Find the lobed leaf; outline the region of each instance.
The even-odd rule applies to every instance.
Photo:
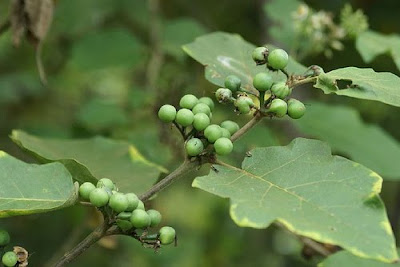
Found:
[[[391,266],[396,267],[400,266],[400,262],[392,263],[384,263],[379,261],[368,259],[361,258],[354,255],[346,251],[340,251],[330,256],[320,263],[319,262],[318,267],[334,267],[338,266],[343,267],[352,267],[356,266],[363,267],[389,267]]]

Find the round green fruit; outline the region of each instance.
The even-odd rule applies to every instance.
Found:
[[[231,134],[230,134],[229,130],[226,129],[221,127],[222,135],[222,137],[229,138],[231,138]]]
[[[284,99],[291,93],[291,89],[289,88],[285,82],[280,82],[275,84],[271,87],[271,91],[277,98]]]
[[[197,138],[193,138],[187,141],[185,146],[186,152],[189,156],[196,156],[200,154],[204,149],[204,148],[203,144],[201,140]]]
[[[135,193],[128,193],[125,195],[128,201],[128,206],[126,210],[127,211],[132,211],[137,208],[139,203],[139,199]]]
[[[150,217],[151,221],[150,226],[153,227],[157,226],[161,221],[162,217],[160,212],[156,210],[152,209],[148,210],[147,211],[147,212]]]
[[[145,210],[145,208],[144,204],[140,199],[136,208],[137,209],[141,210]]]
[[[273,113],[278,117],[283,117],[285,114],[286,116],[288,105],[287,107],[287,103],[283,100],[279,99],[275,99],[273,100],[272,100],[271,104],[268,110],[266,111]]]
[[[273,79],[272,76],[267,73],[264,72],[256,74],[253,78],[253,86],[259,91],[266,91],[270,89],[273,83]]]
[[[210,123],[210,117],[203,113],[199,113],[195,115],[194,114],[193,126],[197,131],[201,131],[205,129]]]
[[[130,220],[132,213],[133,212],[129,212],[125,211],[120,213],[117,215],[118,220],[119,219],[124,220]]]
[[[231,101],[232,95],[232,91],[226,88],[219,88],[215,93],[216,98],[218,102],[222,103],[223,102],[227,102]]]
[[[240,113],[244,114],[248,114],[250,111],[252,106],[254,106],[254,104],[250,97],[245,96],[241,96],[235,100],[234,105],[236,106]]]
[[[132,212],[132,214],[130,220],[133,226],[138,229],[142,229],[146,228],[150,225],[151,221],[151,219],[149,215],[148,215],[146,211],[139,209],[137,209]]]
[[[202,97],[199,99],[199,103],[203,103],[209,106],[210,110],[212,111],[214,108],[214,104],[213,100],[209,97]]]
[[[116,193],[112,195],[109,200],[109,205],[112,209],[113,210],[118,213],[125,211],[128,207],[129,203],[128,204],[128,200],[124,193]]]
[[[287,112],[290,117],[294,119],[298,119],[302,117],[305,113],[306,112],[306,108],[304,104],[300,101],[295,99],[290,99],[288,102],[288,110]]]
[[[10,240],[10,236],[8,232],[5,230],[0,230],[0,247],[3,247],[9,244]]]
[[[115,188],[115,186],[112,180],[108,178],[102,178],[98,181],[97,186],[97,188],[102,188],[104,187],[109,189],[110,190],[114,190]]]
[[[214,144],[214,147],[217,154],[220,155],[226,155],[232,152],[233,148],[233,144],[231,140],[229,138],[221,137],[223,138],[219,138]]]
[[[158,114],[159,119],[164,122],[172,122],[175,120],[176,114],[177,112],[175,107],[171,105],[167,104],[165,105],[164,105],[159,109]]]
[[[91,192],[89,197],[90,201],[94,206],[99,207],[101,207],[106,206],[109,200],[109,195],[105,188],[96,188]]]
[[[2,261],[3,265],[8,267],[12,267],[16,265],[18,261],[18,257],[15,252],[11,251],[5,252],[2,258]]]
[[[127,231],[133,228],[133,227],[132,223],[128,220],[122,219],[117,219],[116,222],[117,226],[123,231]]]
[[[252,53],[252,58],[257,64],[258,65],[265,64],[266,62],[266,57],[268,53],[268,49],[265,47],[258,47],[254,49]]]
[[[235,75],[230,75],[228,76],[227,76],[224,83],[225,87],[233,92],[235,92],[240,89],[241,85],[241,81],[240,78]]]
[[[286,51],[282,49],[276,49],[272,51],[271,51],[268,56],[268,65],[274,69],[278,70],[282,70],[283,69],[287,66],[289,59],[288,55]]]
[[[174,228],[167,226],[163,226],[159,231],[159,239],[161,243],[161,244],[166,245],[170,244],[174,242],[176,237],[176,233]]]
[[[188,95],[184,95],[180,100],[179,104],[181,108],[192,109],[198,102],[198,98],[195,96],[191,94],[186,94]]]
[[[84,182],[84,183],[80,185],[79,189],[79,193],[82,198],[86,200],[89,200],[90,193],[97,187],[93,184],[89,182]]]
[[[210,124],[204,131],[204,135],[210,143],[214,143],[218,138],[222,137],[222,132],[221,127],[215,124]]]
[[[219,125],[223,128],[227,129],[230,133],[232,135],[239,130],[239,125],[235,122],[228,120],[227,120],[223,122]]]
[[[192,111],[188,109],[184,108],[182,109],[181,109],[177,112],[176,119],[175,119],[177,123],[185,127],[186,127],[192,124],[193,123],[194,115]]]
[[[203,103],[200,103],[198,104],[194,107],[192,111],[194,115],[201,113],[203,113],[209,116],[210,116],[211,112],[211,110],[208,105],[207,105]]]

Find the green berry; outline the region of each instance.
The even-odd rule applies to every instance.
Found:
[[[102,188],[104,187],[109,189],[110,190],[114,190],[115,188],[115,186],[112,180],[107,178],[102,178],[98,181],[97,186],[98,188]]]
[[[214,144],[214,147],[217,154],[220,155],[226,155],[232,152],[233,148],[233,144],[231,140],[229,138],[221,137],[223,138],[219,138]]]
[[[130,220],[132,224],[135,228],[142,229],[146,228],[150,225],[151,221],[151,219],[149,215],[148,215],[146,211],[139,209],[137,209],[132,212],[132,214]]]
[[[193,123],[194,115],[192,111],[188,109],[184,108],[178,111],[176,117],[176,122],[181,125],[185,127],[186,127],[192,124]]]
[[[236,106],[240,113],[244,114],[248,114],[250,111],[252,106],[254,106],[252,99],[246,96],[240,96],[234,103],[235,107]]]
[[[136,194],[132,193],[128,193],[125,195],[128,201],[128,206],[126,210],[127,211],[132,211],[137,208],[139,203],[139,199]]]
[[[191,94],[186,94],[188,95],[184,95],[180,100],[179,104],[181,108],[192,109],[198,102],[198,98],[195,96]]]
[[[267,73],[263,72],[255,75],[253,79],[253,86],[259,91],[266,91],[270,89],[273,83],[273,79],[272,76]]]
[[[239,125],[235,122],[228,120],[227,120],[223,122],[219,125],[223,128],[227,129],[230,133],[232,135],[239,130]]]
[[[258,65],[265,64],[266,62],[266,58],[268,51],[269,50],[265,47],[258,47],[254,49],[252,53],[252,58]]]
[[[2,258],[2,262],[5,266],[10,267],[12,267],[16,265],[18,261],[18,257],[15,252],[11,251],[9,251],[5,253]]]
[[[300,101],[295,99],[290,99],[288,102],[288,110],[287,112],[290,117],[294,119],[298,119],[302,117],[305,113],[306,109],[305,105]]]
[[[210,143],[214,143],[218,138],[222,137],[222,131],[220,126],[214,124],[210,124],[204,131],[204,135]]]
[[[145,208],[144,204],[140,199],[138,203],[138,204],[136,208],[136,209],[145,210]]]
[[[202,97],[199,99],[199,103],[203,103],[209,106],[210,110],[212,111],[214,108],[214,104],[213,100],[209,97]]]
[[[10,237],[9,233],[5,230],[0,230],[0,247],[2,247],[8,245],[10,241]]]
[[[226,88],[219,88],[215,93],[216,98],[218,102],[222,103],[223,102],[227,102],[231,101],[232,95],[232,91]]]
[[[274,69],[278,70],[282,70],[283,69],[287,66],[289,59],[288,55],[286,51],[282,49],[276,49],[272,51],[271,51],[268,56],[268,65]]]
[[[203,144],[201,140],[197,138],[193,138],[187,141],[185,146],[186,152],[189,156],[196,156],[200,154],[204,149],[204,148]]]
[[[228,76],[227,76],[224,83],[225,87],[233,92],[235,92],[240,89],[241,85],[241,81],[240,78],[235,75],[230,75]]]
[[[176,233],[174,228],[167,226],[163,226],[159,231],[159,239],[161,243],[161,244],[166,245],[173,243],[175,241]]]
[[[291,90],[287,85],[285,82],[281,82],[274,84],[271,88],[271,92],[277,97],[281,99],[283,99],[287,97],[291,92]]]
[[[117,215],[118,220],[119,219],[124,220],[130,220],[132,213],[133,212],[129,212],[125,211],[120,213]]]
[[[90,194],[90,198],[89,196],[90,201],[94,206],[99,207],[101,207],[106,206],[109,200],[109,195],[105,188],[95,188]]]
[[[157,226],[161,221],[162,217],[160,212],[156,210],[152,209],[148,210],[147,212],[150,217],[151,221],[150,226],[153,227]]]
[[[273,113],[278,117],[283,117],[287,112],[287,103],[283,100],[279,99],[275,99],[271,101],[271,104],[268,110],[266,111]]]
[[[195,115],[194,114],[193,126],[197,131],[201,131],[205,129],[210,123],[210,117],[203,113],[199,113]]]
[[[161,121],[166,122],[171,122],[175,120],[176,114],[177,112],[174,106],[166,104],[161,107],[158,112],[158,117],[159,117]]]
[[[125,194],[121,193],[116,193],[112,195],[109,200],[109,205],[112,209],[113,210],[118,213],[125,211],[128,207],[128,200]]]
[[[84,182],[84,183],[80,185],[79,189],[79,193],[82,198],[86,200],[89,200],[90,193],[97,187],[93,184],[89,182]]]
[[[207,105],[203,103],[200,103],[198,104],[194,107],[192,111],[194,115],[201,113],[207,114],[209,117],[211,113],[211,110],[208,105]]]
[[[133,228],[133,227],[132,223],[128,220],[122,219],[117,219],[116,222],[117,226],[123,231],[127,231]]]
[[[229,130],[226,129],[221,127],[222,135],[222,137],[229,138],[231,138],[231,134],[230,134]]]

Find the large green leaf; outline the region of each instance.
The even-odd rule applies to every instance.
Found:
[[[346,251],[340,251],[330,256],[322,262],[318,264],[318,267],[355,267],[353,266],[362,267],[396,267],[400,266],[400,263],[398,262],[394,264],[392,263],[384,263],[379,261],[368,259],[361,258],[354,255]],[[399,253],[399,249],[397,249],[398,251]]]
[[[356,42],[356,47],[358,51],[361,55],[364,61],[368,63],[372,62],[377,56],[384,54],[389,54],[393,59],[398,69],[400,70],[400,36],[395,34],[389,35],[385,35],[372,31],[366,31],[358,36]]]
[[[71,175],[65,167],[59,163],[52,163],[44,165],[28,164],[17,159],[0,150],[0,218],[18,215],[24,215],[45,212],[63,208],[74,204],[78,198],[76,189],[73,183]]]
[[[400,166],[397,161],[400,159],[400,144],[392,137],[378,126],[365,124],[360,117],[357,111],[349,107],[341,106],[332,106],[320,103],[312,102],[309,106],[305,115],[302,119],[293,121],[300,131],[306,134],[328,142],[333,149],[370,168],[386,178],[396,179],[400,178]]]
[[[390,262],[398,258],[392,231],[383,203],[378,195],[381,189],[382,178],[374,172],[359,164],[338,156],[332,156],[330,149],[326,144],[320,141],[298,138],[286,147],[257,148],[251,151],[252,157],[245,158],[241,169],[228,165],[216,166],[217,172],[212,171],[206,176],[195,178],[193,186],[225,198],[230,198],[231,202],[230,214],[232,218],[241,227],[266,228],[274,221],[278,221],[294,233],[312,238],[318,241],[338,245],[359,256]]]
[[[13,130],[11,137],[20,147],[31,152],[41,160],[45,162],[59,161],[64,164],[73,176],[73,179],[82,182],[88,181],[96,183],[98,179],[105,177],[111,178],[122,191],[128,191],[138,193],[142,193],[148,189],[158,178],[160,172],[166,172],[163,168],[146,160],[135,147],[126,142],[97,137],[86,139],[81,139],[69,140],[40,138],[21,131]]]
[[[215,32],[197,38],[191,43],[183,46],[184,51],[190,56],[206,67],[205,72],[207,80],[219,86],[223,86],[225,77],[229,75],[234,74],[241,78],[242,82],[242,87],[248,90],[253,90],[252,81],[252,77],[256,74],[265,70],[265,66],[257,66],[252,59],[251,54],[255,47],[253,44],[247,42],[240,36],[236,34],[232,34],[221,32]],[[303,73],[306,69],[306,68],[293,60],[291,58],[286,70],[291,73]],[[274,75],[276,80],[280,80],[284,78],[283,74]]]
[[[386,72],[376,72],[371,68],[364,69],[353,67],[347,67],[345,68],[337,69],[324,74],[319,75],[317,82],[314,86],[322,90],[327,94],[336,94],[355,98],[379,101],[388,104],[395,106],[400,106],[400,78],[392,73]],[[352,84],[346,84],[342,86],[337,82],[344,81]]]

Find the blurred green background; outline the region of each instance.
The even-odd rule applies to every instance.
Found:
[[[177,132],[157,120],[156,112],[161,104],[168,103],[176,105],[183,94],[190,93],[200,96],[211,96],[217,88],[205,80],[202,66],[184,54],[180,47],[206,32],[221,31],[238,33],[248,41],[257,45],[268,43],[291,49],[284,39],[275,38],[270,29],[279,19],[291,23],[292,15],[279,10],[272,16],[266,12],[265,5],[276,5],[276,1],[248,1],[232,0],[228,1],[142,0],[58,0],[56,6],[52,25],[43,45],[43,61],[48,77],[48,87],[42,86],[37,73],[34,48],[25,40],[19,48],[12,47],[10,31],[0,35],[0,148],[17,157],[29,162],[35,162],[17,148],[8,137],[12,129],[21,129],[40,136],[67,138],[76,138],[100,135],[131,142],[150,160],[162,165],[172,171],[183,159],[182,146]],[[93,247],[69,266],[291,266],[314,266],[319,259],[305,260],[301,255],[302,246],[296,238],[273,226],[263,231],[237,227],[230,218],[228,201],[190,187],[195,174],[191,174],[161,193],[149,204],[162,212],[164,223],[175,227],[179,235],[179,247],[163,247],[158,253],[141,247],[137,241],[126,237],[108,238]],[[68,209],[47,214],[1,219],[0,226],[8,229],[12,236],[12,244],[21,245],[31,253],[30,266],[45,266],[66,245],[65,240],[78,242],[71,237],[83,238],[100,220],[93,210],[83,207],[73,207]],[[400,137],[398,108],[376,103],[323,94],[310,88],[296,92],[296,96],[312,106],[312,101],[349,106],[359,111],[364,122],[378,125],[397,141]],[[305,1],[312,9],[331,11],[337,21],[342,7],[349,2],[355,9],[361,8],[369,19],[370,28],[381,33],[400,33],[399,15],[400,3],[396,0],[368,0],[349,1],[333,0],[329,1]],[[246,151],[255,146],[286,145],[293,137],[310,135],[286,121],[269,121],[256,127],[251,133],[235,145],[235,152],[228,160],[239,165]],[[380,56],[369,64],[364,63],[355,48],[354,40],[343,40],[344,51],[333,50],[329,59],[322,49],[318,54],[309,53],[301,59],[304,65],[318,64],[326,70],[347,66],[372,67],[378,71],[389,71],[399,75],[399,71],[389,56]],[[400,209],[400,186],[395,182],[384,182],[382,195],[397,235]],[[249,117],[238,117],[231,112],[232,107],[223,106],[213,114],[217,122],[230,116],[242,125]],[[7,18],[9,1],[0,1],[0,23]]]

